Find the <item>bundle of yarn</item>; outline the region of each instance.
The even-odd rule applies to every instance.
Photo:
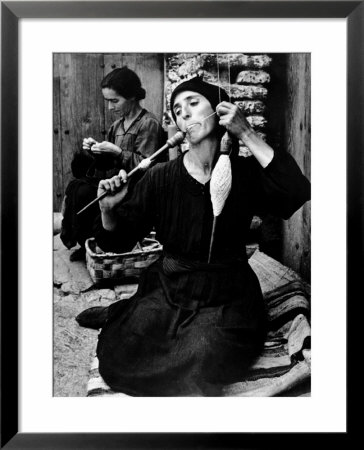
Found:
[[[210,187],[210,193],[214,218],[213,221],[213,225],[211,235],[208,262],[209,264],[211,262],[214,239],[216,227],[217,218],[221,213],[224,207],[227,198],[231,190],[232,182],[232,176],[231,163],[229,154],[231,149],[231,140],[228,134],[226,132],[221,141],[220,148],[220,156],[211,174]]]
[[[211,176],[210,185],[210,192],[213,211],[214,216],[216,217],[220,215],[223,209],[226,200],[230,192],[232,184],[232,178],[231,165],[230,158],[228,154],[221,154],[214,168]]]

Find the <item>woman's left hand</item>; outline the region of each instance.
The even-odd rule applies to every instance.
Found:
[[[216,108],[217,115],[219,116],[219,124],[224,127],[233,135],[239,139],[243,140],[244,134],[251,133],[252,129],[243,112],[239,107],[231,103],[225,101],[218,104]]]
[[[116,156],[120,155],[122,152],[121,148],[114,144],[107,141],[103,141],[103,142],[96,144],[91,147],[91,152],[96,155],[105,154],[105,153],[110,154],[112,154]]]

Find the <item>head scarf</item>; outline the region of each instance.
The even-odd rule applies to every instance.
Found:
[[[215,112],[216,107],[220,102],[225,101],[229,101],[229,98],[225,90],[217,86],[203,81],[202,78],[197,76],[178,85],[174,90],[171,97],[170,103],[170,107],[173,119],[176,123],[176,118],[175,114],[173,110],[174,103],[177,95],[185,91],[191,91],[196,92],[204,96],[208,100],[212,108]]]

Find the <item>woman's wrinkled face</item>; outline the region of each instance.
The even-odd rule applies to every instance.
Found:
[[[102,88],[102,92],[104,99],[108,104],[108,110],[115,114],[122,115],[127,115],[130,110],[132,100],[128,100],[116,93],[113,89],[107,88]]]
[[[216,126],[216,115],[212,116],[205,120],[204,119],[214,112],[210,103],[203,95],[192,91],[184,91],[177,95],[174,102],[173,109],[176,119],[177,125],[182,131],[187,132],[186,138],[190,143],[195,144],[200,142],[214,131]]]

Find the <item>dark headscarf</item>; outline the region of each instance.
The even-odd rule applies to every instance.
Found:
[[[197,76],[178,85],[174,90],[171,97],[170,103],[170,107],[173,118],[176,123],[176,118],[173,109],[174,102],[177,95],[182,92],[187,91],[191,91],[196,92],[204,96],[210,103],[214,111],[219,103],[223,101],[229,101],[229,98],[225,90],[215,85],[213,85],[203,81],[202,78]]]

